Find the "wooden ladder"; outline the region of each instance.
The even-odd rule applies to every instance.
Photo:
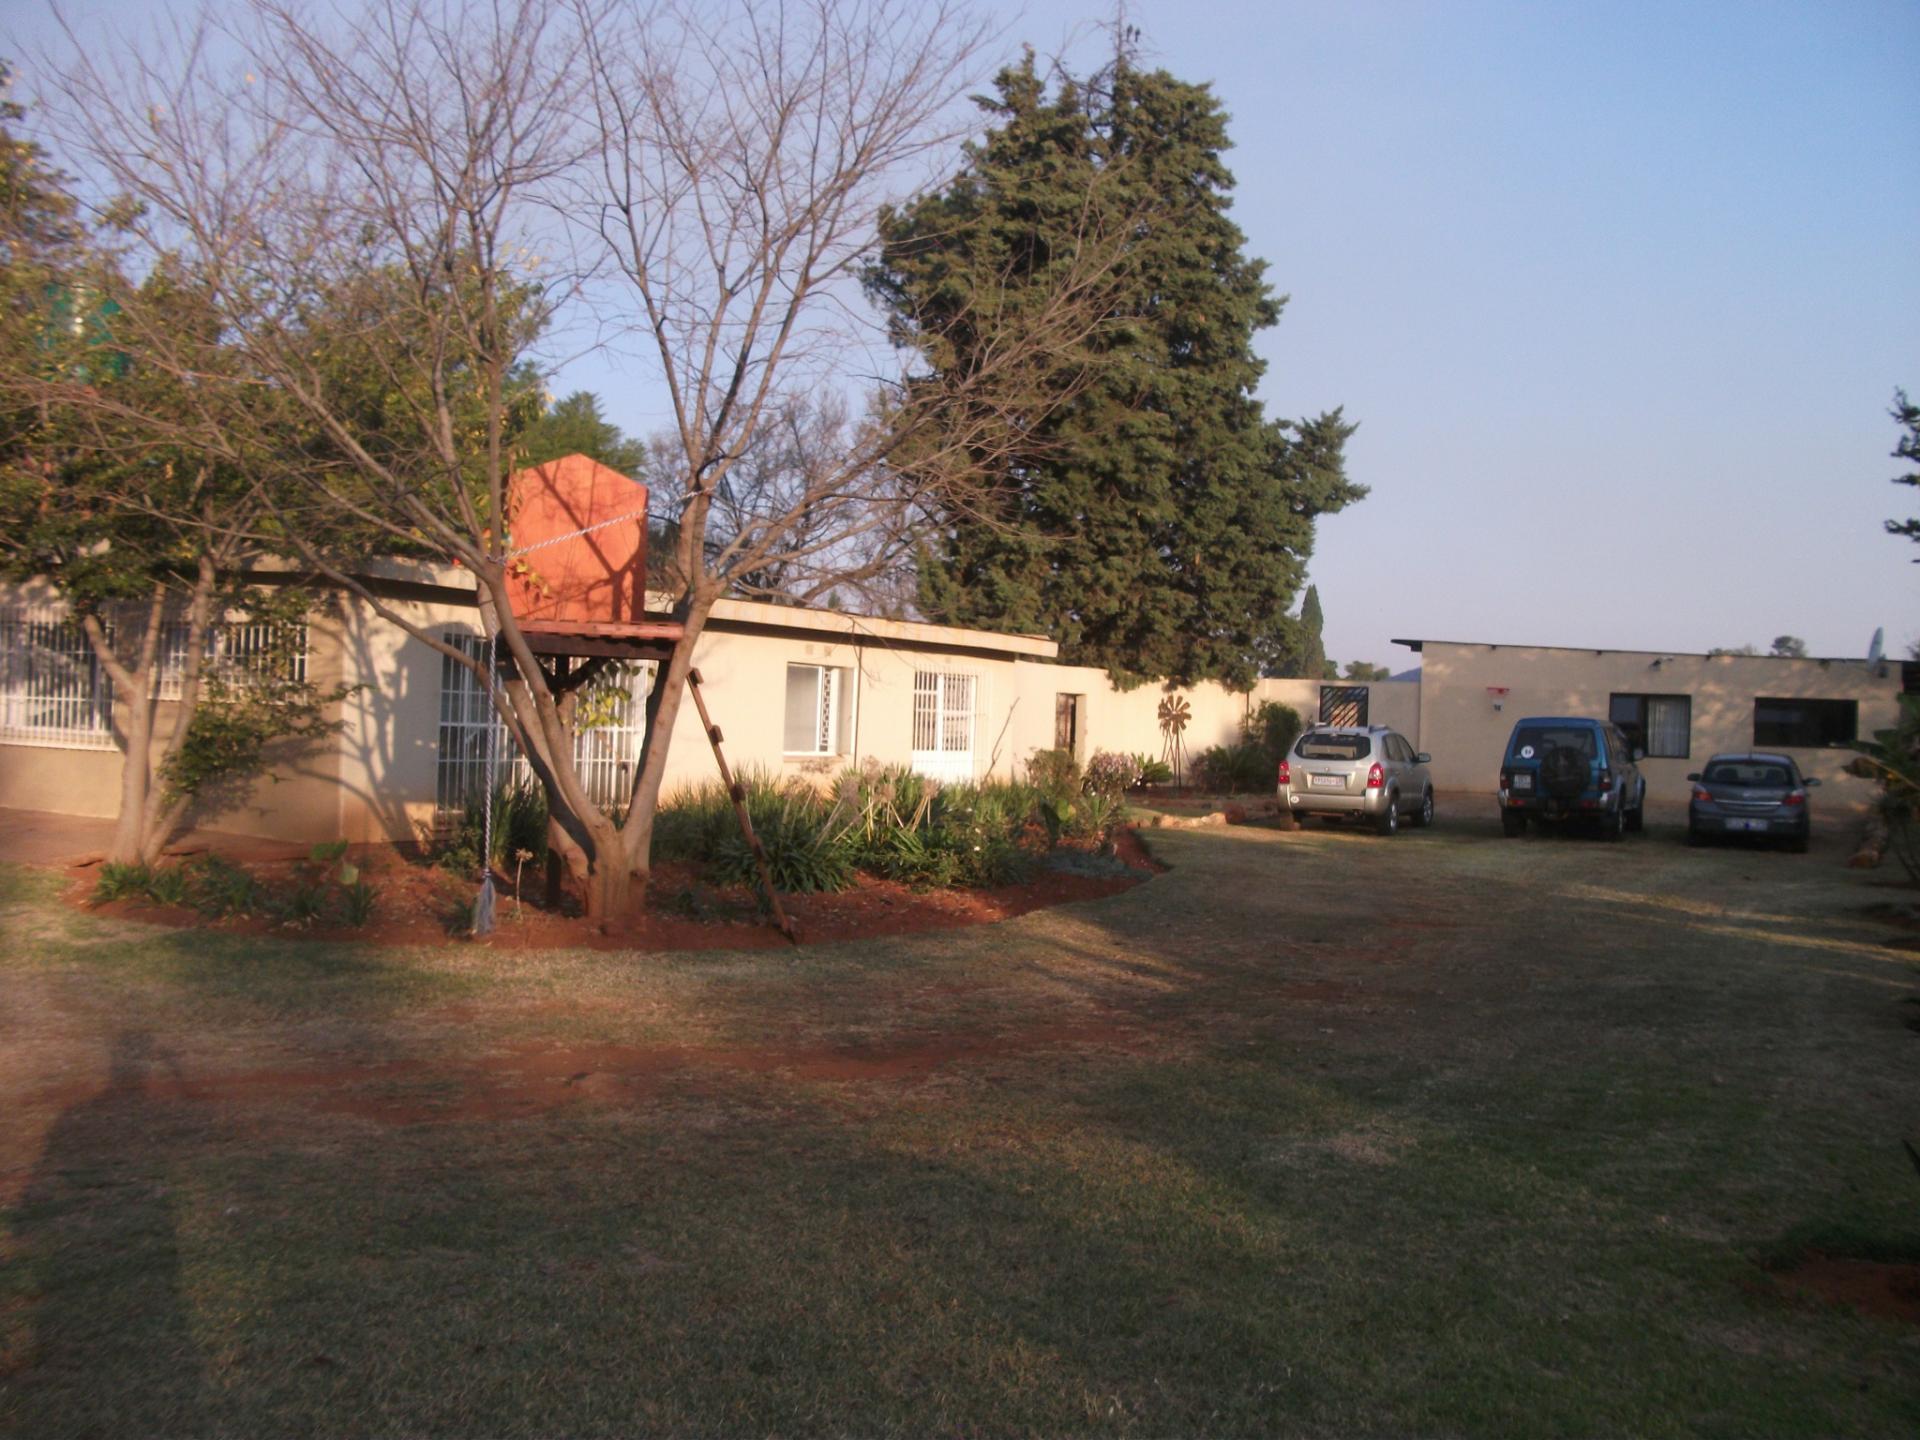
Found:
[[[687,683],[710,743],[744,838],[753,857],[777,930],[793,944],[799,944],[798,925],[785,913],[773,883],[769,862],[764,847],[754,831],[746,803],[746,788],[734,778],[722,749],[723,734],[719,726],[713,723],[703,698],[701,673],[696,666],[688,670]]]

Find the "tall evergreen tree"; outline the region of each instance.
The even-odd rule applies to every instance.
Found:
[[[1050,633],[1065,660],[1106,667],[1118,679],[1248,682],[1294,648],[1290,609],[1312,547],[1313,521],[1366,493],[1344,475],[1343,444],[1352,430],[1338,410],[1299,422],[1269,421],[1254,392],[1265,366],[1253,353],[1252,336],[1277,322],[1282,307],[1227,214],[1233,179],[1223,163],[1227,119],[1208,87],[1135,67],[1125,55],[1085,83],[1063,76],[1050,92],[1031,55],[998,76],[989,132],[968,148],[963,172],[947,189],[882,218],[882,253],[868,276],[869,290],[894,316],[896,339],[918,348],[936,373],[978,364],[1044,302],[1056,274],[1091,244],[1118,245],[1113,306],[1079,353],[1034,376],[1036,417],[1023,450],[999,463],[985,504],[948,516],[922,561],[920,606],[930,618],[957,624]]]
[[[1315,679],[1331,678],[1323,640],[1323,610],[1316,586],[1309,584],[1306,590],[1298,623],[1298,646],[1293,652],[1297,662],[1292,668],[1298,676]]]
[[[1892,483],[1920,487],[1920,406],[1914,405],[1904,390],[1896,390],[1891,415],[1904,432],[1892,454],[1895,458],[1915,464],[1917,468],[1894,477]],[[1886,520],[1885,527],[1887,532],[1920,542],[1920,519],[1910,518],[1905,520]]]
[[[598,396],[582,390],[558,400],[535,417],[517,437],[516,454],[522,464],[536,465],[577,453],[583,454],[633,479],[644,479],[648,456],[644,442],[629,437],[600,413]]]

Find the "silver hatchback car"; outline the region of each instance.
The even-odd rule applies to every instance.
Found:
[[[1342,818],[1370,821],[1383,836],[1396,834],[1403,817],[1418,827],[1432,824],[1434,813],[1433,789],[1427,768],[1431,756],[1415,750],[1404,737],[1384,726],[1360,727],[1314,726],[1303,733],[1278,767],[1277,794],[1298,826],[1312,813],[1333,821]]]

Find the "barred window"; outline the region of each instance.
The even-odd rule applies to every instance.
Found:
[[[79,624],[59,606],[16,605],[0,607],[0,742],[60,748],[113,749],[111,684]]]
[[[205,668],[219,671],[230,683],[243,683],[250,678],[271,678],[301,683],[306,681],[309,635],[307,623],[232,622],[209,627],[205,640]],[[160,700],[179,700],[183,692],[190,626],[183,618],[168,621],[163,627],[155,693]]]
[[[466,664],[442,655],[435,806],[443,815],[461,812],[485,793],[489,746],[493,747],[496,783],[507,779],[532,782],[532,771],[477,676]],[[592,802],[606,811],[624,806],[632,790],[645,730],[644,707],[654,668],[651,664],[621,663],[608,665],[578,693],[573,754],[576,768]],[[443,632],[444,642],[478,661],[485,655],[486,639],[467,632]]]

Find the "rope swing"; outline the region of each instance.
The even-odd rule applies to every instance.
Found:
[[[487,744],[485,770],[483,845],[481,860],[482,877],[472,914],[472,934],[476,937],[485,936],[493,931],[496,894],[493,881],[492,864],[495,787],[499,726],[491,723],[487,727]],[[497,705],[495,673],[497,630],[488,637],[486,672],[486,681],[490,703]]]

